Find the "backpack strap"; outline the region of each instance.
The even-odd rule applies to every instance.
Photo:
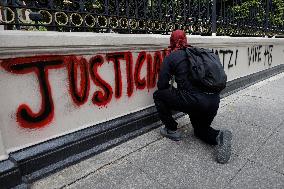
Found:
[[[193,65],[191,66],[197,66],[196,63],[198,61],[196,57],[196,56],[200,56],[195,53],[193,52],[195,51],[189,48],[186,48],[185,50],[190,63],[191,64]],[[193,61],[191,61],[192,58]]]
[[[187,60],[188,60],[188,56],[186,56],[186,57],[181,59],[176,62],[177,66],[180,62]],[[182,49],[180,50],[184,50],[186,49]]]

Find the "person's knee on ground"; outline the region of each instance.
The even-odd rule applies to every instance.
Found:
[[[228,162],[231,156],[232,135],[231,131],[225,130],[217,130],[211,127],[211,123],[213,119],[213,117],[206,119],[199,117],[201,116],[196,116],[191,119],[192,120],[192,124],[194,128],[194,135],[205,143],[216,146],[216,161],[219,163],[224,164]]]

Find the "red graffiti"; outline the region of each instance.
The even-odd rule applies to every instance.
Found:
[[[147,52],[143,51],[141,52],[140,52],[137,59],[135,68],[134,77],[135,83],[137,88],[142,90],[143,89],[145,88],[146,84],[146,80],[145,78],[141,79],[140,73],[141,75],[141,69],[146,59],[146,53]]]
[[[134,84],[133,79],[133,58],[131,53],[130,52],[126,52],[128,53],[125,53],[126,64],[127,78],[127,94],[129,98],[133,93]]]
[[[51,122],[54,116],[54,108],[53,101],[51,93],[50,84],[48,78],[48,69],[55,69],[60,68],[63,64],[63,57],[59,56],[37,56],[39,57],[16,58],[3,60],[2,64],[1,64],[4,69],[10,72],[17,74],[25,74],[35,72],[38,78],[42,100],[40,111],[37,113],[33,113],[31,109],[27,104],[23,104],[18,107],[17,114],[17,121],[21,127],[28,128],[38,128],[46,125]]]
[[[106,57],[108,61],[112,61],[114,65],[115,75],[115,96],[116,98],[120,98],[122,94],[122,82],[121,69],[120,60],[123,59],[124,59],[124,53],[112,53],[107,55]]]
[[[66,65],[68,66],[69,90],[71,94],[72,98],[75,103],[75,104],[80,105],[84,104],[87,100],[89,94],[90,84],[89,80],[88,67],[86,59],[82,57],[70,56],[64,59]],[[80,87],[78,90],[78,80],[77,76],[78,66],[80,70],[80,76],[81,80],[80,83]]]
[[[160,65],[162,64],[161,59],[162,61],[161,53],[159,52],[155,52],[154,57],[154,61],[152,58],[151,54],[147,54],[147,88],[150,89],[155,87],[157,78],[160,71]]]
[[[147,87],[148,90],[155,87],[157,80],[159,71],[162,63],[162,60],[168,53],[165,49],[162,53],[158,51],[151,54],[144,51],[139,52],[134,66],[133,56],[131,52],[125,52],[107,53],[105,56],[101,55],[95,55],[88,60],[81,56],[70,55],[62,56],[41,56],[18,58],[3,59],[1,65],[6,71],[16,74],[25,74],[33,72],[37,75],[39,83],[41,97],[42,101],[40,111],[35,114],[27,104],[20,104],[17,110],[17,121],[22,128],[39,128],[47,125],[54,119],[54,107],[51,88],[48,77],[48,69],[59,69],[63,67],[66,67],[68,71],[69,90],[71,98],[76,105],[80,106],[87,102],[90,89],[90,79],[99,88],[92,96],[92,100],[93,104],[100,107],[105,106],[112,100],[113,94],[117,100],[121,97],[124,92],[123,89],[124,82],[122,80],[122,64],[125,64],[126,72],[126,90],[125,92],[129,98],[133,95],[134,87],[139,90],[143,90]],[[114,82],[114,91],[110,84],[104,79],[104,75],[99,73],[100,68],[106,63],[113,64]],[[142,78],[141,73],[144,62],[146,65],[146,76]],[[78,74],[80,78],[80,83],[79,81]]]
[[[104,62],[103,57],[99,55],[98,55],[90,59],[90,69],[91,77],[94,83],[98,86],[102,88],[103,92],[101,91],[96,91],[93,96],[92,100],[93,104],[100,106],[104,106],[108,103],[109,103],[112,97],[113,92],[111,86],[105,81],[104,81],[98,73],[98,67],[102,66],[102,65]]]

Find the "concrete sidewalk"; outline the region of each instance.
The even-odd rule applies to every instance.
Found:
[[[95,156],[69,167],[32,184],[32,189],[57,188],[102,188],[106,189],[115,188],[119,189],[130,188],[198,188],[203,189],[210,188],[275,188],[284,189],[284,184],[284,73],[282,73],[222,99],[219,111],[213,123],[213,128],[227,128],[233,132],[233,154],[228,164],[222,165],[215,162],[215,148],[205,144],[193,136],[193,129],[187,116],[179,119],[179,126],[183,129],[187,136],[183,141],[175,142],[160,136],[158,129],[152,131]]]

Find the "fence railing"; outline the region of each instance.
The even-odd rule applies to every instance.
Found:
[[[0,25],[4,25],[4,29],[9,30],[34,30],[51,31],[74,32],[104,32],[127,33],[152,33],[167,34],[175,29],[184,29],[188,34],[207,35],[214,33],[218,35],[243,36],[259,36],[280,34],[284,33],[283,15],[284,10],[277,15],[277,19],[273,20],[274,11],[279,8],[279,4],[272,3],[275,1],[269,0],[250,1],[232,0],[128,0],[38,0],[34,1],[26,0],[0,0]]]
[[[217,5],[217,16],[216,20],[217,24],[217,29],[216,33],[219,35],[248,36],[271,36],[279,34],[284,34],[284,0],[236,0],[232,1],[226,0],[221,0]]]

